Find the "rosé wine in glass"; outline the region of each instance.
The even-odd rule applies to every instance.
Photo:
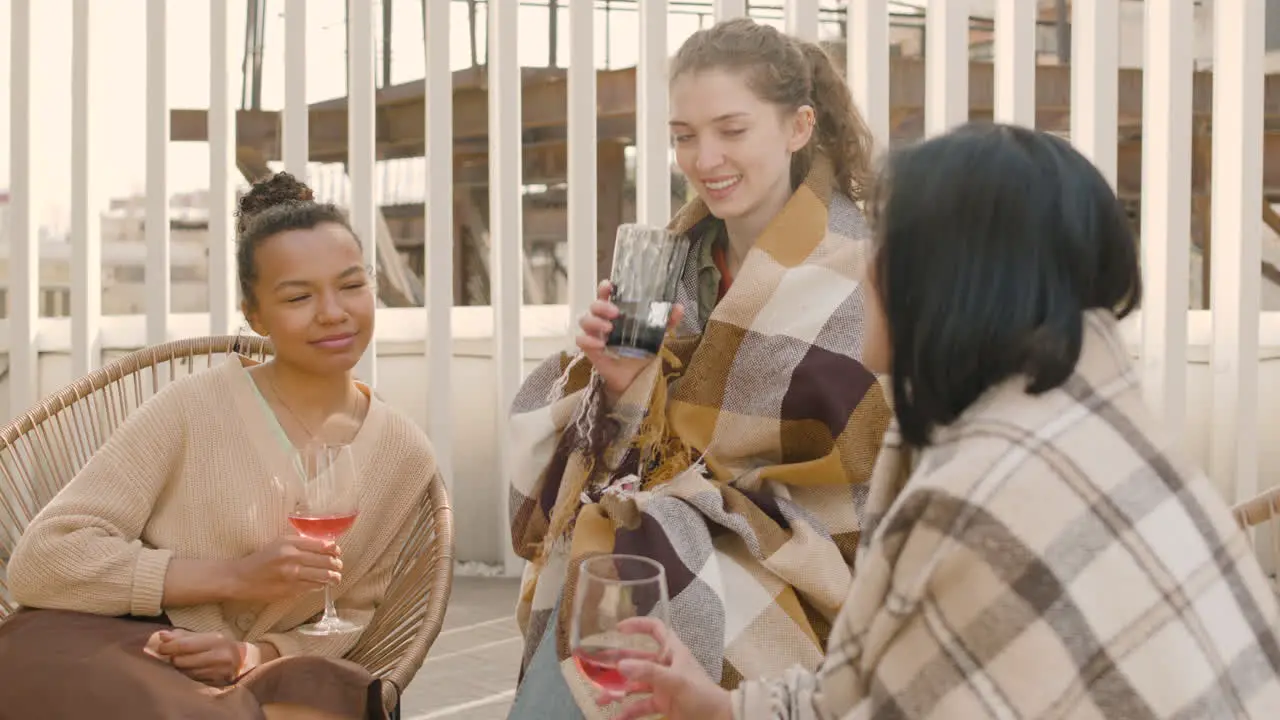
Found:
[[[571,624],[571,650],[579,671],[606,696],[620,699],[632,689],[616,667],[621,659],[646,659],[657,663],[666,650],[653,634],[627,632],[619,626],[634,618],[648,618],[665,626],[669,624],[669,600],[664,568],[656,561],[639,556],[614,554],[596,556],[582,561],[576,586]]]
[[[314,516],[306,516],[295,514],[290,515],[289,522],[301,535],[312,538],[328,540],[334,540],[347,531],[355,523],[358,513],[353,512],[345,514]]]
[[[358,514],[358,494],[357,473],[350,445],[312,444],[303,454],[303,471],[295,505],[288,515],[289,521],[302,536],[333,541],[353,526]],[[364,627],[339,616],[334,603],[331,588],[327,583],[324,588],[324,611],[322,617],[314,623],[296,628],[300,633],[319,636],[326,636],[357,632]]]

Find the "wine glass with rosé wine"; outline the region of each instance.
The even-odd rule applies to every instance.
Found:
[[[659,663],[667,650],[659,639],[664,633],[640,633],[628,630],[629,620],[642,617],[669,626],[669,599],[665,571],[661,564],[651,559],[633,555],[607,554],[588,558],[581,563],[577,581],[571,623],[571,650],[578,669],[605,697],[620,700],[634,690],[616,666],[622,659],[643,659]]]
[[[290,523],[302,536],[334,542],[354,524],[358,514],[358,490],[355,463],[349,445],[327,444],[313,444],[303,453],[302,462],[301,484],[296,501],[288,517]],[[319,636],[339,635],[359,631],[364,627],[339,617],[334,604],[330,584],[324,586],[324,611],[322,617],[314,623],[299,627],[298,631],[304,634]]]

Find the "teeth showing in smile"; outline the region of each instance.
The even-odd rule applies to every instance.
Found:
[[[717,191],[726,189],[737,183],[741,178],[741,176],[734,176],[734,177],[723,180],[713,182],[709,181],[704,183],[708,189]]]

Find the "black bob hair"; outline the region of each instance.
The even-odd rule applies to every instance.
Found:
[[[1123,206],[1099,171],[1067,142],[1047,133],[1002,124],[971,123],[893,154],[868,207],[876,227],[874,270],[892,351],[891,380],[895,412],[904,441],[917,448],[928,445],[933,429],[953,422],[989,388],[1015,375],[1026,376],[1028,393],[1038,394],[1060,386],[1073,372],[1081,351],[1085,310],[1102,307],[1122,318],[1140,305],[1142,289],[1136,242]]]

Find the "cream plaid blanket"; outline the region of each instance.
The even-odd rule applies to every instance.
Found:
[[[599,383],[586,362],[567,355],[550,359],[529,377],[515,401],[512,422],[517,472],[512,490],[512,536],[518,554],[530,560],[517,613],[525,635],[525,664],[549,626],[556,627],[561,665],[585,712],[592,712],[569,656],[568,627],[577,563],[593,553],[622,552],[652,557],[667,568],[673,626],[710,674],[727,687],[796,664],[813,669],[820,662],[828,631],[849,586],[867,481],[891,414],[877,379],[860,364],[865,223],[851,200],[831,192],[829,165],[820,162],[747,256],[733,285],[702,328],[697,326],[697,244],[686,264],[679,300],[690,310],[667,347],[606,417],[599,407]],[[707,208],[696,201],[678,213],[671,226],[699,239]],[[563,596],[559,621],[552,623],[551,610]]]
[[[1280,655],[1277,602],[1247,540],[1213,485],[1155,435],[1132,367],[1109,312],[1090,312],[1081,362],[1064,386],[1033,399],[1016,379],[992,390],[921,453],[908,483],[903,449],[891,430],[872,482],[868,526],[858,560],[859,572],[832,635],[826,659],[817,675],[801,667],[769,680],[746,683],[734,694],[738,720],[802,720],[1004,718],[1098,720],[1280,718]]]

